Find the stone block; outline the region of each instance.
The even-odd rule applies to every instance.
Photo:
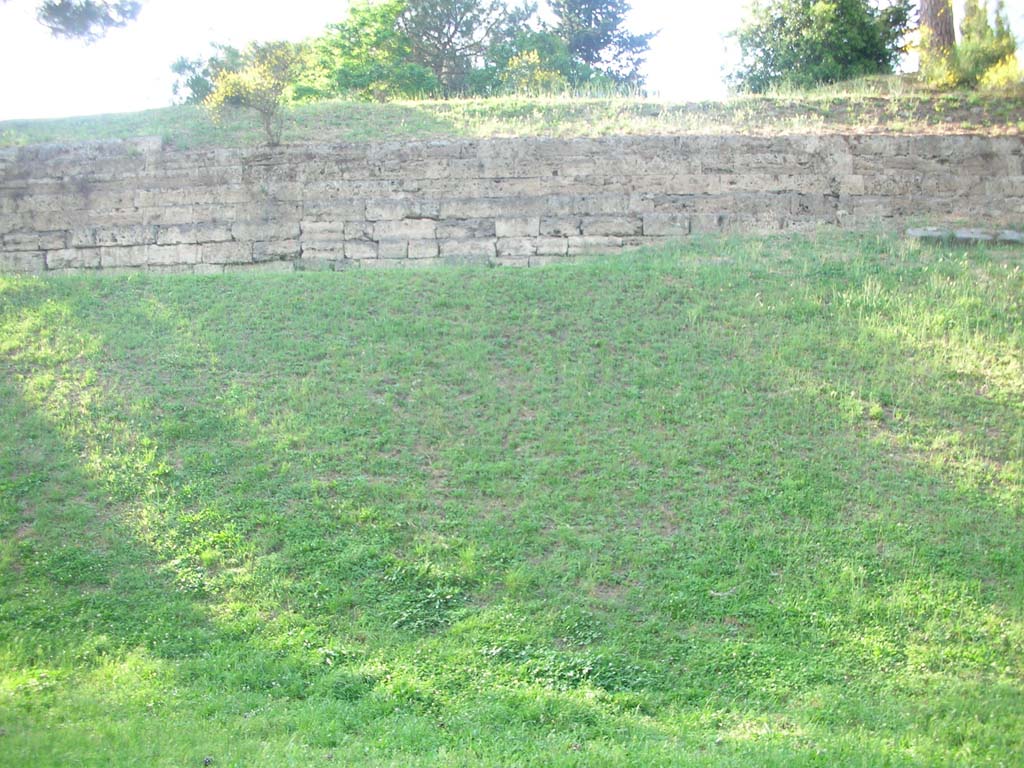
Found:
[[[194,264],[198,262],[200,257],[199,246],[194,244],[178,244],[176,245],[150,245],[146,247],[146,264],[151,265],[157,265],[164,266],[169,265]]]
[[[378,221],[373,226],[373,238],[380,241],[387,240],[395,240],[430,239],[436,236],[436,221],[429,219],[404,219],[397,221]]]
[[[566,237],[581,235],[582,221],[581,217],[552,216],[539,218],[539,234],[543,236]]]
[[[910,228],[906,230],[906,236],[912,238],[933,241],[943,241],[952,238],[952,232],[948,229],[937,227],[924,227],[922,228]]]
[[[219,264],[252,263],[252,243],[246,242],[231,241],[219,243],[205,243],[200,246],[200,255],[202,263]]]
[[[438,258],[439,254],[439,246],[437,240],[429,239],[411,240],[408,243],[408,258],[418,260]]]
[[[212,242],[226,242],[232,239],[230,224],[222,223],[205,222],[192,224],[173,224],[157,226],[156,244],[161,245],[186,244],[198,244]]]
[[[346,259],[355,261],[374,260],[378,258],[378,243],[366,240],[346,240],[344,244],[344,254]]]
[[[535,237],[540,234],[540,217],[527,217],[525,218],[498,218],[495,222],[495,233],[498,238],[510,238]]]
[[[488,238],[496,236],[496,221],[492,217],[482,219],[442,220],[437,223],[437,238],[442,240],[449,239],[461,240],[465,239]]]
[[[726,224],[727,218],[724,214],[714,213],[695,213],[690,216],[690,234],[708,233],[720,232]]]
[[[288,260],[297,259],[303,251],[298,240],[256,242],[252,244],[252,261],[257,262],[262,262],[278,260]]]
[[[528,237],[498,237],[496,245],[497,254],[499,258],[526,258],[537,253],[537,245],[536,238]]]
[[[535,240],[536,253],[540,256],[565,256],[568,252],[568,247],[569,239],[566,237],[540,237]]]
[[[100,251],[96,248],[69,248],[46,252],[46,266],[47,270],[66,269],[89,269],[101,267]]]
[[[372,222],[381,221],[390,221],[408,219],[436,219],[440,217],[440,202],[433,200],[427,200],[417,199],[409,194],[400,198],[383,200],[375,199],[366,201],[365,219]]]
[[[39,274],[44,272],[46,268],[45,251],[13,251],[0,254],[0,272],[7,272],[23,274]]]
[[[99,247],[101,268],[137,267],[145,265],[148,259],[147,246],[141,245],[119,247],[111,246]]]
[[[233,238],[238,241],[276,241],[294,240],[300,238],[299,222],[284,222],[236,221],[231,226],[231,233]]]
[[[57,231],[41,232],[20,230],[7,233],[2,238],[2,251],[22,251],[59,250],[68,246],[68,235],[66,231]]]
[[[451,263],[485,263],[497,255],[495,239],[473,239],[471,240],[446,240],[440,242],[440,254],[445,261]]]
[[[612,252],[618,250],[622,247],[623,241],[622,237],[608,236],[579,236],[568,238],[568,252],[570,256],[595,254]]]
[[[671,213],[648,213],[643,216],[642,223],[642,231],[645,236],[678,237],[683,237],[690,234],[690,215]]]
[[[383,259],[403,259],[408,257],[409,247],[409,241],[402,239],[400,240],[394,239],[379,240],[378,247],[378,258]]]

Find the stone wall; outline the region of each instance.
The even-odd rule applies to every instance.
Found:
[[[777,137],[718,136],[457,140],[182,151],[163,148],[158,139],[0,149],[0,271],[34,272],[100,269],[206,272],[245,269],[341,268],[347,266],[399,266],[444,263],[538,264],[627,247],[656,244],[702,232],[810,229],[824,224],[855,228],[891,228],[913,222],[969,221],[986,226],[1024,221],[1024,143],[1019,137],[937,136],[797,136]]]

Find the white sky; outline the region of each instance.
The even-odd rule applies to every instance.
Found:
[[[0,120],[65,116],[138,110],[166,106],[171,102],[171,63],[181,55],[196,56],[207,52],[210,41],[240,46],[252,40],[301,39],[321,33],[325,25],[343,19],[347,0],[299,0],[258,2],[239,0],[144,0],[139,19],[93,44],[55,39],[35,18],[35,0],[0,0],[0,72],[4,72],[0,90]],[[649,90],[671,100],[696,100],[723,97],[722,68],[729,62],[724,35],[739,25],[747,0],[633,0],[629,26],[637,32],[662,30],[652,44],[646,68]],[[1024,31],[1024,0],[1006,0],[1010,23],[1019,38]]]

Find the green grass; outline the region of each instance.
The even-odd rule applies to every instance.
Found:
[[[0,766],[35,766],[362,766],[1010,766],[1024,763],[1024,280],[1021,249],[952,250],[872,237],[695,240],[666,251],[533,270],[479,269],[265,275],[0,278]]]
[[[916,87],[906,79],[887,78],[841,84],[811,92],[738,97],[722,102],[680,104],[634,98],[517,97],[376,103],[329,101],[296,105],[288,110],[283,139],[287,143],[507,136],[586,136],[646,134],[877,132],[957,132],[1019,134],[1023,128],[1024,92],[993,94],[933,92]],[[240,111],[216,125],[201,107],[178,106],[144,112],[46,120],[0,121],[0,146],[155,136],[176,147],[245,146],[263,142],[261,125],[252,116]]]

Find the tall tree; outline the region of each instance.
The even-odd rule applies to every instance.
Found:
[[[109,29],[123,26],[136,18],[141,8],[141,4],[135,0],[45,0],[38,8],[38,18],[55,36],[84,39],[91,42],[103,36]]]
[[[494,40],[508,37],[511,30],[521,26],[534,14],[535,7],[526,5],[510,10],[502,0],[407,0],[405,9],[398,17],[397,26],[411,41],[414,60],[432,71],[446,93],[456,93],[464,90],[475,63],[479,63]]]
[[[643,81],[639,71],[651,40],[658,33],[633,34],[624,29],[625,17],[632,8],[627,0],[551,0],[550,7],[556,18],[554,30],[567,44],[572,55],[590,67],[600,70],[619,82],[639,84]]]
[[[955,44],[954,17],[953,18],[952,0],[921,0],[919,25],[922,35],[922,52],[924,56],[944,58],[953,48]]]

